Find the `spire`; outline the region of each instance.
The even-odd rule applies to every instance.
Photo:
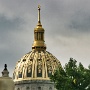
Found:
[[[2,76],[4,77],[8,77],[9,75],[9,73],[7,69],[7,64],[4,65],[4,71],[3,69]]]
[[[40,17],[40,11],[41,9],[39,4],[38,7],[38,23],[35,29],[34,30],[34,42],[32,46],[32,49],[35,50],[46,50],[46,46],[44,42],[44,28],[42,28]]]
[[[38,24],[41,24],[40,17],[40,12],[41,8],[40,10],[40,5],[38,5]]]

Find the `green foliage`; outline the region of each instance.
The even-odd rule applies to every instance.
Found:
[[[90,90],[90,65],[87,70],[80,62],[78,66],[77,64],[77,61],[72,58],[71,57],[69,61],[67,64],[66,63],[64,68],[59,67],[55,72],[54,75],[51,76],[51,82],[52,80],[55,84],[55,88],[56,86],[57,90]]]

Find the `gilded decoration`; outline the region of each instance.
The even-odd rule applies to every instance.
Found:
[[[13,76],[14,80],[14,81],[25,80],[34,80],[32,79],[39,80],[51,80],[49,79],[50,75],[52,75],[53,74],[56,68],[58,68],[58,66],[61,67],[60,61],[57,58],[47,51],[46,50],[46,45],[44,39],[44,29],[41,24],[40,17],[40,11],[41,9],[39,5],[38,7],[38,23],[35,29],[34,30],[34,41],[32,47],[32,51],[26,54],[18,61],[14,70]]]
[[[19,80],[19,74],[22,74],[22,79],[28,79],[26,78],[34,79],[38,79],[39,78],[38,73],[41,73],[42,76],[39,76],[43,79],[49,79],[49,75],[48,77],[49,74],[53,74],[56,68],[61,65],[59,62],[59,60],[54,56],[50,53],[46,51],[32,51],[28,53],[23,56],[19,61],[20,62],[17,62],[14,72],[14,77],[15,79],[13,80]],[[26,73],[28,70],[28,73],[31,73],[30,76],[27,77],[27,73]]]

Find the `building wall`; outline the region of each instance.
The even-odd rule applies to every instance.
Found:
[[[45,80],[46,81],[42,80],[36,80],[32,81],[30,80],[28,81],[19,81],[15,82],[15,90],[56,90],[54,87],[54,83],[53,83],[48,80],[47,81]]]

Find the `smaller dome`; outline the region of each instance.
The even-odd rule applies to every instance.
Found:
[[[2,73],[2,77],[0,77],[0,90],[14,90],[14,83],[11,77],[9,77],[9,73],[7,69],[7,65],[5,63],[5,67]]]

